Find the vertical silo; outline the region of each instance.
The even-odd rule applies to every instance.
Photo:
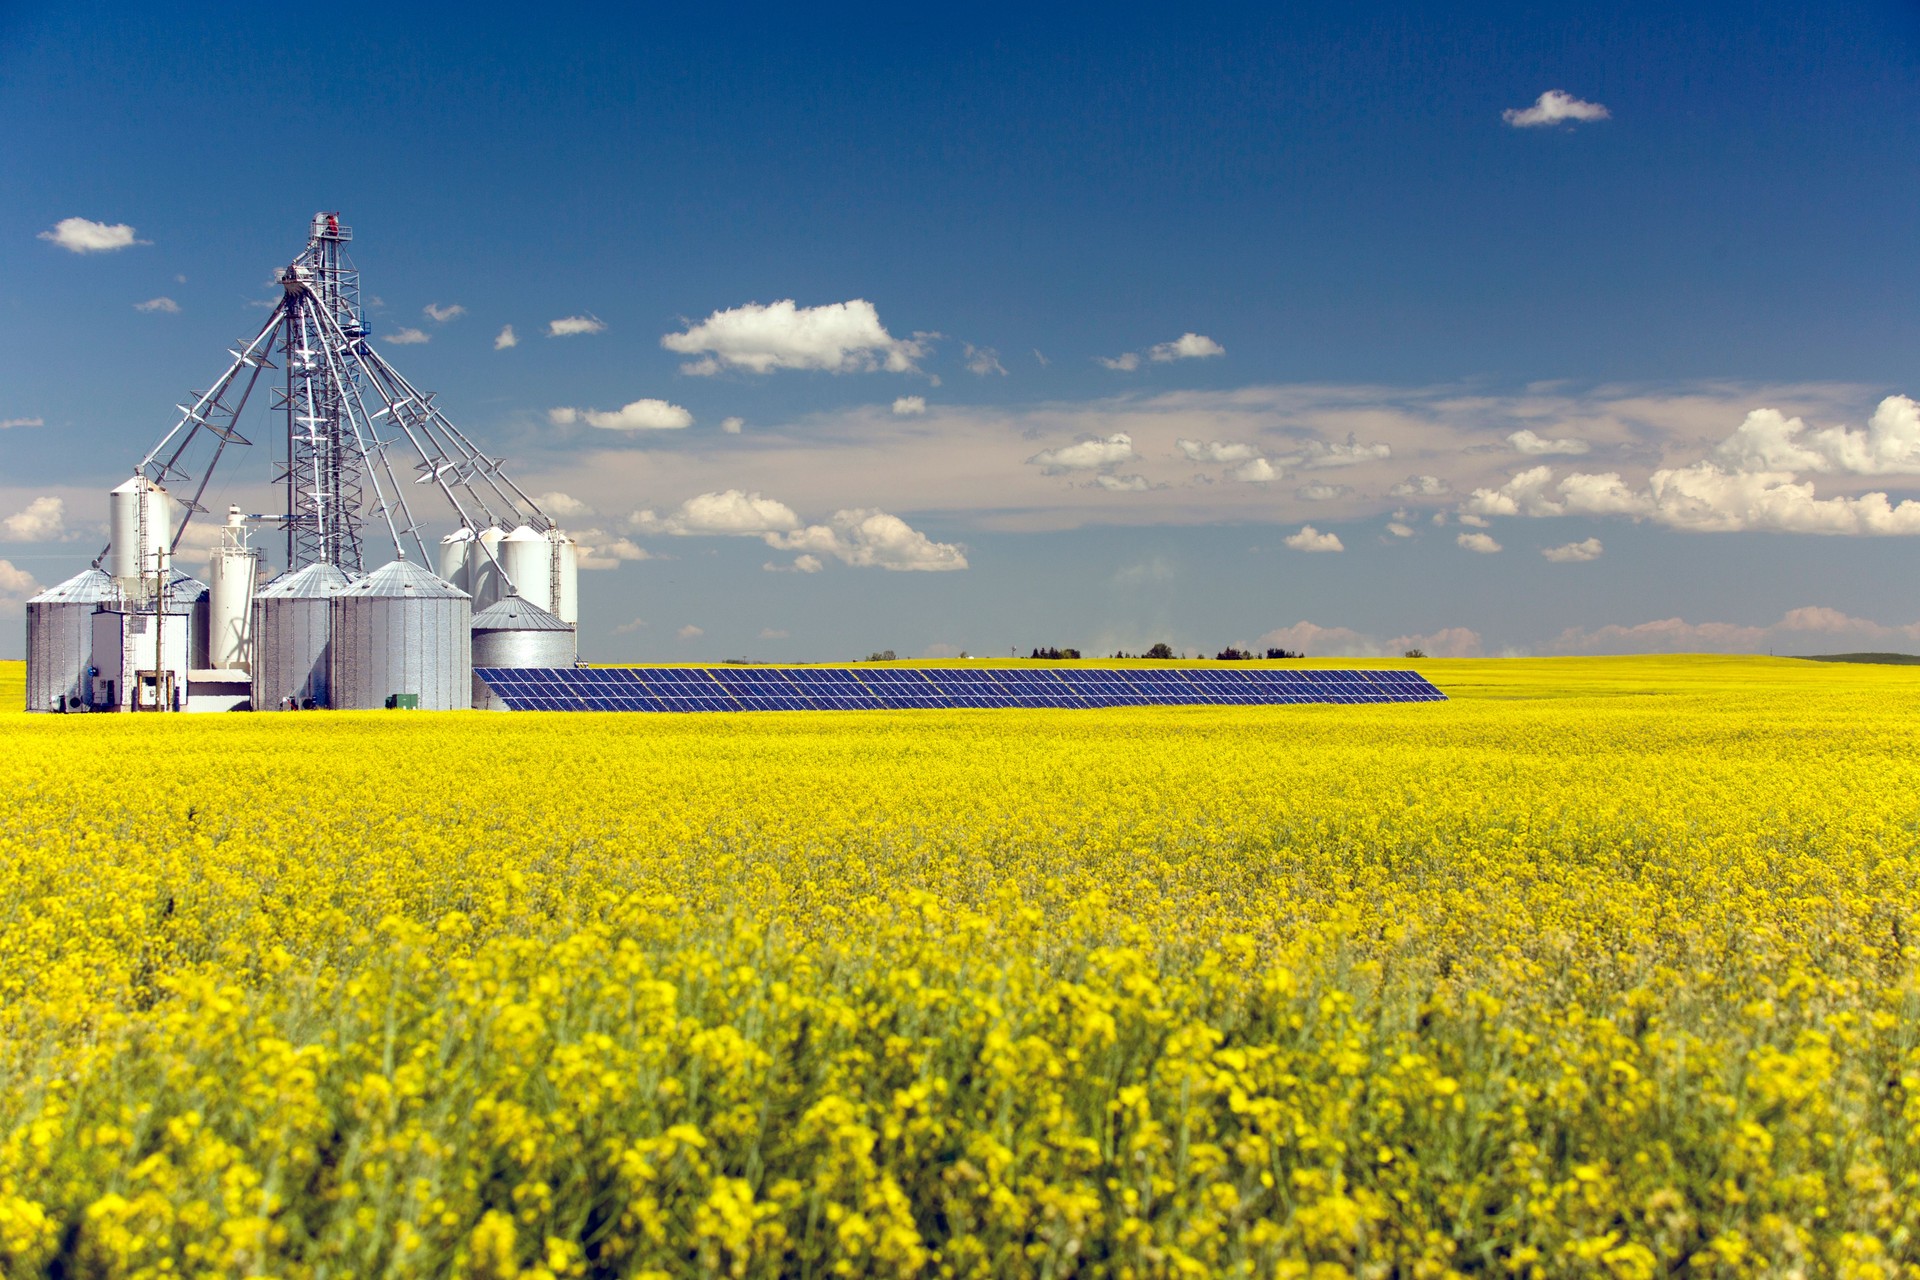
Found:
[[[25,708],[30,711],[78,710],[89,704],[91,691],[88,677],[92,648],[92,614],[102,605],[117,598],[112,578],[101,569],[91,568],[29,599],[26,604],[27,654]]]
[[[259,552],[244,543],[244,518],[237,507],[230,507],[221,543],[212,548],[209,564],[209,597],[206,632],[207,669],[247,670],[251,659],[252,598],[258,574]]]
[[[253,604],[251,685],[254,710],[271,710],[310,706],[330,706],[329,663],[332,599],[352,582],[337,566],[320,563],[278,577],[257,592]]]
[[[189,669],[205,670],[209,665],[210,593],[209,585],[174,567],[169,572],[166,612],[187,614],[188,655],[187,664]]]
[[[547,530],[546,536],[551,546],[553,598],[547,608],[563,621],[576,627],[578,623],[578,546],[577,541],[556,528]]]
[[[470,575],[469,558],[474,534],[472,529],[463,525],[446,536],[440,541],[439,572],[442,578],[462,590],[470,590]]]
[[[490,526],[476,533],[467,543],[468,576],[465,584],[454,584],[471,594],[471,608],[483,609],[510,592],[502,579],[500,559],[500,545],[507,532],[497,526]]]
[[[412,697],[419,709],[468,709],[471,705],[471,604],[469,595],[425,568],[403,559],[382,566],[337,595],[332,601],[331,692],[335,709],[375,709],[385,707],[390,699]]]
[[[517,597],[507,597],[473,616],[472,623],[472,664],[474,668],[535,668],[572,667],[577,659],[576,629],[550,612]],[[505,703],[476,675],[472,679],[473,707],[485,710],[505,710]]]
[[[544,610],[551,609],[551,562],[550,545],[542,534],[523,524],[513,529],[500,541],[498,549],[509,585],[503,587],[502,597],[516,595]]]

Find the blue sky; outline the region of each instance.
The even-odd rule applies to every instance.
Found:
[[[582,651],[592,658],[841,658],[866,654],[1280,643],[1316,652],[1920,648],[1914,553],[1920,483],[1920,323],[1914,211],[1920,204],[1920,10],[1911,4],[1550,7],[1113,8],[670,12],[327,6],[325,24],[271,10],[14,4],[0,11],[0,272],[0,423],[0,536],[0,611],[82,567],[101,541],[104,497],[251,329],[314,209],[342,210],[384,353],[539,492],[553,494],[601,568],[583,575]],[[265,430],[258,456],[233,463],[223,496],[270,504]],[[129,229],[126,247],[73,252],[54,229],[68,218]],[[1567,119],[1510,122],[1552,90],[1578,105]],[[567,317],[595,319],[598,331],[548,336]]]

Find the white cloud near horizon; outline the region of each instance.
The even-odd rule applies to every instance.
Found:
[[[897,416],[909,416],[924,415],[927,410],[927,404],[925,398],[921,396],[904,396],[896,398],[892,403],[891,412]]]
[[[1209,337],[1188,331],[1175,340],[1158,344],[1149,349],[1148,356],[1153,362],[1165,363],[1187,359],[1201,359],[1225,356],[1226,352],[1224,347]]]
[[[70,535],[65,522],[65,502],[57,496],[41,496],[34,499],[22,510],[0,520],[0,535],[13,542],[46,542],[63,540]]]
[[[1094,357],[1095,362],[1110,370],[1126,372],[1131,372],[1136,370],[1140,367],[1141,359],[1137,352],[1128,352],[1116,357],[1108,357],[1098,356]]]
[[[1889,626],[1824,606],[1804,606],[1786,611],[1778,621],[1762,625],[1719,622],[1691,623],[1677,616],[1630,625],[1610,624],[1592,628],[1568,628],[1543,648],[1546,652],[1568,654],[1667,653],[1701,652],[1738,653],[1791,650],[1791,655],[1863,651],[1859,646],[1920,645],[1920,622]]]
[[[752,303],[714,313],[680,333],[664,335],[659,341],[665,350],[702,357],[681,366],[683,373],[706,377],[730,368],[763,375],[780,369],[819,370],[836,373],[884,371],[916,372],[918,360],[927,355],[929,335],[897,340],[883,327],[873,304],[863,299],[803,308],[787,298],[768,305]]]
[[[113,251],[136,245],[146,245],[152,242],[137,239],[135,229],[127,224],[108,224],[79,217],[69,217],[58,221],[52,229],[38,233],[37,237],[76,254]]]
[[[1226,464],[1250,461],[1261,456],[1257,446],[1241,442],[1201,441],[1182,438],[1175,441],[1176,447],[1184,457],[1193,462]]]
[[[1518,452],[1530,455],[1583,455],[1589,452],[1590,447],[1586,442],[1573,438],[1551,439],[1543,438],[1530,429],[1523,429],[1508,435],[1507,440]]]
[[[1116,433],[1109,436],[1085,439],[1071,445],[1042,451],[1026,459],[1027,463],[1041,467],[1045,474],[1054,475],[1077,471],[1100,470],[1137,460],[1139,456],[1134,450],[1131,437],[1124,433]]]
[[[1503,550],[1502,545],[1489,534],[1482,532],[1470,532],[1457,535],[1456,543],[1463,548],[1479,554],[1496,554]]]
[[[1321,532],[1308,523],[1298,531],[1284,539],[1285,545],[1291,549],[1312,553],[1344,552],[1344,546],[1340,538],[1333,532]]]
[[[1256,648],[1283,648],[1312,657],[1376,657],[1397,656],[1411,649],[1420,649],[1431,657],[1474,657],[1482,654],[1482,638],[1476,631],[1465,627],[1444,628],[1429,634],[1413,634],[1398,636],[1382,641],[1343,626],[1324,626],[1304,620],[1290,626],[1273,629],[1260,636]]]
[[[899,571],[963,570],[969,566],[961,546],[934,542],[895,515],[873,508],[841,509],[824,524],[806,524],[790,506],[760,493],[733,489],[696,495],[662,518],[649,509],[636,512],[629,522],[638,532],[679,536],[757,536],[771,549],[801,552],[791,568],[807,574],[824,566],[819,557],[828,555],[852,567],[874,567]]]
[[[1581,100],[1562,90],[1552,88],[1542,93],[1532,106],[1522,109],[1509,108],[1502,112],[1502,119],[1509,125],[1516,128],[1549,126],[1565,122],[1591,122],[1609,119],[1611,114],[1604,105]]]
[[[1548,561],[1556,563],[1582,563],[1591,562],[1600,558],[1605,550],[1599,538],[1590,537],[1582,541],[1549,548],[1543,548],[1541,553]]]

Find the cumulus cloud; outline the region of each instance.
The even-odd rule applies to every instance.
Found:
[[[1392,486],[1388,491],[1390,496],[1399,497],[1424,497],[1441,496],[1450,492],[1450,487],[1447,482],[1433,475],[1418,474],[1409,476],[1406,480]]]
[[[966,360],[966,366],[969,371],[980,376],[987,376],[993,374],[1006,375],[1007,371],[998,359],[996,350],[989,347],[977,347],[970,344],[963,344]]]
[[[756,492],[729,489],[723,491],[704,493],[689,499],[663,518],[648,510],[637,512],[632,519],[633,526],[642,532],[671,534],[677,536],[716,535],[737,535],[754,536],[798,530],[803,526],[800,517],[785,504]]]
[[[619,635],[632,634],[646,628],[650,625],[645,619],[635,618],[614,628],[614,634]]]
[[[591,514],[592,508],[587,504],[561,491],[554,491],[534,496],[534,502],[544,513],[561,518],[572,518]]]
[[[4,533],[7,540],[17,542],[45,542],[62,540],[69,534],[64,522],[64,501],[57,497],[43,496],[34,499],[22,510],[0,520],[0,533]]]
[[[921,396],[901,396],[894,400],[891,407],[891,412],[897,416],[909,416],[924,415],[927,411],[927,406],[925,398]]]
[[[1590,562],[1601,557],[1604,550],[1603,544],[1598,538],[1590,537],[1582,541],[1543,549],[1542,554],[1548,561],[1556,563],[1579,563]]]
[[[548,410],[549,421],[556,426],[569,426],[582,421],[588,425],[603,430],[630,431],[683,429],[691,425],[694,419],[688,410],[663,400],[645,398],[629,403],[616,411],[578,410],[568,406]]]
[[[588,315],[577,315],[549,321],[548,336],[572,336],[596,334],[605,331],[607,326],[596,317]]]
[[[1301,500],[1317,502],[1335,500],[1352,492],[1351,486],[1341,485],[1334,485],[1316,481],[1305,485],[1295,490],[1295,496]]]
[[[1523,109],[1509,108],[1502,112],[1502,119],[1509,125],[1518,128],[1549,126],[1569,121],[1592,122],[1611,118],[1608,109],[1603,105],[1577,99],[1563,90],[1551,89],[1541,94],[1532,106]]]
[[[1151,487],[1148,481],[1141,475],[1133,474],[1122,476],[1107,474],[1100,474],[1095,477],[1095,483],[1107,490],[1118,492],[1145,492]]]
[[[664,335],[660,343],[666,350],[703,358],[682,365],[683,372],[704,377],[731,368],[762,375],[778,369],[821,370],[837,373],[874,371],[912,372],[928,350],[920,334],[911,340],[894,339],[882,325],[873,304],[861,298],[804,309],[790,299],[766,305],[754,303],[716,312],[684,332]]]
[[[724,434],[737,435],[742,433],[744,426],[744,418],[737,416],[730,416],[723,419],[720,424],[720,429]]]
[[[1109,370],[1128,372],[1137,370],[1141,362],[1140,356],[1133,352],[1128,352],[1116,357],[1106,357],[1098,356],[1094,357],[1095,361]]]
[[[1590,447],[1587,442],[1572,438],[1547,439],[1540,436],[1530,429],[1523,429],[1510,434],[1507,438],[1510,445],[1520,453],[1531,455],[1582,455],[1589,452]]]
[[[1735,472],[1805,472],[1861,475],[1920,474],[1920,404],[1903,395],[1884,397],[1862,432],[1840,426],[1810,431],[1799,417],[1790,418],[1771,408],[1752,411],[1734,433],[1713,450],[1709,460],[1724,470]]]
[[[1396,538],[1406,539],[1414,536],[1414,530],[1409,526],[1399,521],[1391,521],[1386,525],[1387,532]]]
[[[431,335],[416,327],[408,327],[380,337],[381,342],[391,345],[410,345],[423,344],[431,341]]]
[[[44,425],[44,418],[37,417],[16,417],[0,419],[0,430],[27,427],[39,427]]]
[[[1460,533],[1456,539],[1458,545],[1468,550],[1482,554],[1493,554],[1501,551],[1503,546],[1490,535],[1483,532]]]
[[[1761,625],[1720,622],[1690,622],[1677,616],[1630,625],[1613,624],[1590,629],[1568,628],[1546,648],[1559,653],[1724,652],[1751,653],[1769,650],[1803,654],[1894,647],[1909,649],[1920,643],[1920,622],[1891,626],[1823,606],[1804,606],[1786,611],[1778,621]]]
[[[574,535],[577,545],[578,567],[584,570],[607,570],[615,568],[621,563],[657,559],[654,554],[626,537],[600,529],[585,529]]]
[[[1313,553],[1328,552],[1341,552],[1345,548],[1336,533],[1319,531],[1309,524],[1302,527],[1297,533],[1290,535],[1284,539],[1285,545],[1296,550]]]
[[[854,567],[876,567],[897,571],[951,571],[969,568],[963,550],[959,545],[934,542],[893,514],[870,508],[837,511],[827,525],[812,525],[786,533],[766,533],[763,540],[774,549],[801,551],[810,555],[829,555]]]
[[[1393,456],[1391,446],[1383,442],[1360,443],[1351,432],[1344,441],[1313,440],[1296,452],[1280,456],[1281,462],[1303,468],[1330,468],[1357,465],[1385,459]]]
[[[495,350],[509,349],[517,346],[519,341],[512,325],[508,324],[503,326],[495,338],[493,344]]]
[[[1259,451],[1254,445],[1239,442],[1203,441],[1181,438],[1176,441],[1176,447],[1184,457],[1191,461],[1203,463],[1238,463],[1252,460],[1260,456]]]
[[[1149,358],[1156,362],[1170,362],[1183,359],[1197,359],[1224,356],[1226,350],[1220,344],[1208,337],[1189,331],[1172,341],[1158,344],[1149,349]]]
[[[703,629],[694,624],[687,624],[680,628],[676,634],[680,640],[688,640],[698,638],[705,634]]]
[[[1026,459],[1029,464],[1040,466],[1046,474],[1060,474],[1075,471],[1100,470],[1136,460],[1138,456],[1133,448],[1131,437],[1125,433],[1116,433],[1108,436],[1085,439],[1071,445],[1043,451]]]
[[[423,309],[423,313],[436,323],[443,323],[458,318],[466,313],[464,306],[457,304],[442,305],[437,303],[429,303]]]
[[[126,224],[107,224],[78,217],[71,217],[60,220],[51,230],[39,232],[37,237],[76,254],[111,251],[151,242],[136,239],[134,227]]]
[[[158,296],[133,305],[135,310],[145,313],[179,314],[181,310],[179,304],[169,297],[163,296]]]
[[[1280,473],[1264,458],[1256,457],[1229,469],[1225,474],[1226,480],[1249,483],[1265,483],[1277,479]]]
[[[824,568],[824,563],[816,556],[809,554],[801,554],[790,564],[782,564],[771,561],[763,563],[762,570],[767,572],[780,573],[792,572],[794,573],[809,574],[821,572]]]
[[[32,574],[15,566],[8,560],[0,559],[0,600],[20,601],[39,593],[43,588]]]

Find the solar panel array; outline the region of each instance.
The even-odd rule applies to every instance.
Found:
[[[1251,705],[1443,701],[1446,696],[1413,671],[1195,668],[1049,668],[727,667],[572,668],[476,668],[476,673],[514,710],[656,711],[660,712],[1028,707],[1103,707],[1137,705]]]

